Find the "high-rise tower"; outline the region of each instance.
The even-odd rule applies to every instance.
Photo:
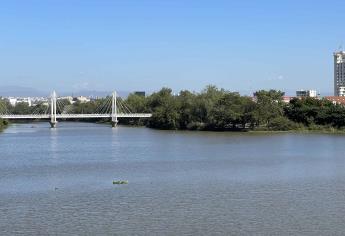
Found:
[[[339,51],[334,53],[334,96],[345,96],[345,51]]]

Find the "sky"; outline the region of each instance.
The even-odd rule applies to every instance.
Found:
[[[345,0],[321,0],[250,0],[246,1],[218,0],[75,0],[24,0],[2,0],[0,7],[0,86],[25,86],[49,92],[53,89],[61,92],[87,90],[155,91],[163,87],[169,87],[176,91],[184,89],[199,91],[207,85],[212,84],[229,90],[250,93],[259,89],[279,89],[291,94],[298,89],[316,89],[322,94],[331,94],[333,86],[333,52],[339,49],[345,42],[344,18]]]

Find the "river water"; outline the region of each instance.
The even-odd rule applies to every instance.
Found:
[[[107,125],[71,122],[62,122],[57,129],[50,129],[48,123],[14,124],[0,134],[0,235],[279,235],[345,235],[345,135],[310,134],[275,134],[269,135],[255,134],[170,131],[160,131],[143,128],[119,127],[113,130]],[[129,180],[128,185],[113,185],[112,180]]]

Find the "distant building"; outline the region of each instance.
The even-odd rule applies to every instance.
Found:
[[[29,107],[30,106],[32,105],[31,100],[31,98],[19,98],[18,100],[17,98],[17,103],[27,103]]]
[[[288,103],[294,98],[296,97],[290,96],[284,96],[283,95],[282,100],[284,103]]]
[[[296,96],[301,98],[302,97],[317,97],[317,91],[315,90],[297,90],[296,92]]]
[[[142,96],[145,97],[146,93],[145,95],[145,91],[137,91],[133,93],[138,96]]]
[[[74,98],[74,100],[79,101],[81,103],[91,102],[90,101],[90,99],[86,97],[82,96],[77,96],[79,97]]]
[[[63,97],[58,97],[57,100],[67,100],[71,105],[73,102],[73,97],[71,96],[67,96]]]
[[[334,104],[341,105],[345,105],[345,96],[328,96],[324,97],[324,98],[330,101]]]
[[[7,98],[8,101],[11,105],[12,106],[14,107],[15,106],[19,103],[27,103],[29,107],[30,106],[32,106],[33,105],[31,99],[32,98],[18,98],[11,97]]]
[[[337,92],[338,90],[338,96],[345,96],[345,86],[339,86]]]
[[[334,55],[334,96],[345,96],[345,51],[338,51],[340,52],[336,52],[332,55]]]
[[[10,106],[14,106],[12,107],[16,106],[17,100],[17,99],[18,98],[7,98],[8,102],[12,105]]]

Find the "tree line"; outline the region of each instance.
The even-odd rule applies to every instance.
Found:
[[[342,129],[345,127],[345,110],[344,106],[334,104],[326,99],[310,98],[294,98],[288,103],[283,102],[284,93],[276,90],[262,90],[255,92],[254,97],[242,96],[238,92],[233,92],[213,86],[208,86],[200,92],[197,93],[184,90],[177,94],[173,94],[172,90],[168,88],[164,88],[157,92],[147,97],[143,97],[133,94],[129,95],[126,101],[136,112],[148,112],[154,115],[147,121],[146,125],[151,128],[166,129],[203,130],[270,130],[274,131],[305,130]]]
[[[186,90],[182,90],[178,94],[174,94],[170,88],[164,88],[146,97],[134,94],[130,94],[124,101],[133,112],[138,113],[152,113],[152,117],[148,119],[121,120],[121,123],[141,125],[145,125],[151,128],[175,130],[179,129],[184,130],[217,130],[221,131],[230,130],[246,131],[247,130],[267,130],[282,131],[295,130],[336,129],[341,129],[345,128],[345,107],[334,104],[326,99],[306,98],[294,98],[287,104],[283,102],[284,93],[276,90],[262,90],[255,92],[254,97],[242,96],[238,93],[219,88],[210,85],[200,92],[193,92]],[[107,100],[104,98],[84,103],[78,102],[71,104],[67,101],[60,102],[60,109],[68,109],[68,113],[94,113],[99,106]],[[20,114],[31,113],[40,109],[48,109],[42,104],[30,108],[26,103],[20,103],[14,107],[6,105],[11,113],[16,114]]]

